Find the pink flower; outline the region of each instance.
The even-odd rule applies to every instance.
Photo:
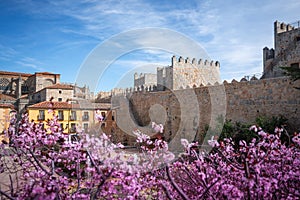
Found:
[[[256,133],[258,130],[258,129],[256,125],[252,125],[249,129],[250,130],[254,130]]]
[[[162,124],[157,124],[154,122],[152,122],[152,126],[153,130],[157,133],[163,133],[164,128]]]
[[[213,147],[219,147],[220,145],[216,139],[215,141],[215,136],[212,136],[210,140],[208,140],[208,144]]]

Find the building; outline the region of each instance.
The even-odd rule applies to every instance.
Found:
[[[46,124],[49,119],[53,119],[53,115],[56,115],[61,128],[63,132],[68,133],[74,133],[76,132],[76,128],[79,124],[79,105],[77,104],[73,104],[69,102],[56,102],[44,101],[30,106],[28,106],[27,110],[29,118],[29,120],[38,123],[42,122],[45,126],[45,128],[47,128]],[[49,110],[53,110],[50,113]]]
[[[290,24],[286,24],[281,22],[275,21],[274,24],[274,49],[266,47],[263,50],[263,74],[262,78],[270,78],[284,76],[283,70],[279,67],[294,67],[299,68],[300,58],[300,21]]]
[[[14,106],[10,104],[0,104],[0,116],[2,116],[2,118],[0,122],[0,129],[2,133],[4,129],[5,130],[9,127],[11,116],[12,118],[12,113],[13,113],[17,112],[14,110]]]
[[[37,72],[33,74],[24,73],[16,72],[12,72],[0,71],[0,93],[6,95],[10,96],[15,99],[13,103],[18,113],[22,113],[27,108],[25,108],[29,103],[28,95],[36,92],[48,86],[59,83],[60,75],[47,72]]]
[[[0,93],[3,94],[9,95],[15,98],[21,97],[20,96],[23,94],[27,94],[28,92],[27,79],[33,74],[24,73],[12,72],[0,71]]]
[[[14,109],[14,106],[11,104],[0,104],[0,114],[1,118],[0,123],[0,131],[1,129],[0,136],[0,144],[4,141],[8,143],[8,137],[5,133],[4,131],[7,130],[10,124],[10,121],[13,116],[16,112]]]
[[[29,95],[29,103],[32,104],[50,100],[60,102],[66,102],[66,101],[74,96],[74,87],[71,85],[66,84],[62,84],[58,83],[59,84],[56,84],[45,87],[42,89]]]
[[[83,101],[78,102],[78,101],[69,100],[68,102],[44,101],[30,106],[29,105],[27,109],[30,121],[33,121],[37,123],[42,122],[46,125],[48,120],[56,116],[61,128],[64,133],[76,133],[76,131],[80,131],[84,130],[85,132],[89,132],[91,128],[97,124],[98,122],[96,115],[100,114],[104,120],[111,106],[107,104],[96,103],[92,103],[88,101]],[[48,111],[51,110],[51,112]]]
[[[60,83],[60,74],[55,74],[47,72],[36,72],[36,73],[30,76],[26,81],[26,85],[28,88],[28,93],[30,94],[41,90],[46,87],[56,84]]]

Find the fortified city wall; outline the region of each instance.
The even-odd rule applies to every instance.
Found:
[[[288,77],[279,77],[281,78],[264,79],[258,80],[254,78],[249,81],[242,79],[240,83],[234,80],[230,83],[224,82],[226,100],[222,99],[212,99],[216,96],[214,92],[218,93],[218,88],[223,86],[217,85],[204,86],[196,88],[172,91],[149,92],[143,91],[135,92],[131,94],[127,94],[130,102],[132,114],[139,126],[147,126],[150,122],[149,111],[152,105],[158,104],[164,107],[167,116],[164,124],[165,130],[163,135],[168,142],[174,135],[174,133],[181,133],[183,138],[185,133],[197,129],[197,137],[201,137],[199,133],[203,133],[205,126],[210,123],[211,117],[212,102],[219,104],[226,104],[226,119],[230,119],[234,122],[254,122],[255,118],[259,116],[277,116],[281,115],[287,118],[291,129],[295,130],[300,127],[300,91],[293,87],[300,87],[300,81],[292,82]],[[179,104],[178,97],[183,95],[188,103],[191,93],[186,92],[193,89],[198,100],[199,110],[199,126],[195,127],[184,127],[179,130],[180,122],[187,118],[181,115],[181,109],[183,105]]]

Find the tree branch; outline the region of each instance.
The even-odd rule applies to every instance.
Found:
[[[52,174],[49,172],[44,168],[36,157],[30,149],[29,151],[30,153],[39,167],[47,174],[50,175]]]
[[[98,174],[102,174],[102,173],[96,164],[89,151],[87,149],[87,153],[91,161],[93,166],[95,167]]]
[[[180,195],[184,200],[189,200],[189,198],[182,190],[175,182],[171,176],[169,167],[167,164],[166,168],[167,176],[170,181],[172,185],[175,189]]]
[[[171,195],[167,187],[163,184],[162,185],[162,186],[168,199],[170,200],[174,199],[171,197]]]
[[[219,177],[217,180],[208,187],[206,189],[199,198],[199,199],[203,199],[201,198],[207,193],[209,193],[210,188],[216,184],[220,179]],[[211,197],[214,199],[215,199],[213,196]]]
[[[10,196],[1,190],[0,189],[0,194],[11,200],[16,200]]]

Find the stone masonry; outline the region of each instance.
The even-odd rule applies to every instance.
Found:
[[[220,78],[220,71],[219,73],[220,64],[218,61],[198,60],[194,57],[191,61],[190,58],[183,59],[181,56],[177,61],[176,56],[173,56],[171,66],[160,68],[157,69],[157,84],[158,90],[163,90],[166,88],[172,90],[185,89],[202,86],[200,85],[214,84],[221,81]]]
[[[300,58],[300,21],[292,24],[287,24],[276,21],[274,24],[274,49],[266,47],[263,50],[263,78],[269,78],[283,76],[283,72],[279,67],[295,67],[299,68]]]
[[[216,116],[212,117],[212,104],[217,105],[225,104],[225,112],[217,110],[217,113],[225,113],[225,118],[234,122],[245,122],[250,123],[260,116],[283,116],[287,118],[292,130],[297,130],[300,126],[300,111],[299,107],[300,101],[300,92],[294,87],[300,87],[300,81],[292,82],[288,77],[281,77],[277,78],[245,81],[238,82],[234,80],[230,83],[225,82],[221,85],[204,86],[196,88],[172,91],[144,92],[140,91],[124,97],[129,100],[131,117],[139,127],[149,127],[151,121],[155,120],[150,117],[151,111],[151,107],[159,105],[166,115],[166,120],[162,122],[165,128],[164,135],[166,141],[170,141],[178,134],[184,138],[189,137],[189,140],[201,139],[205,126],[210,125],[212,120],[216,120]],[[188,104],[193,95],[195,95],[199,105],[194,105],[194,109],[189,110],[188,112],[184,111],[184,104]],[[188,122],[184,121],[190,117],[187,115],[195,110],[199,113],[199,119],[193,119]],[[220,88],[224,88],[225,94],[222,100],[218,95]],[[186,102],[180,103],[179,98],[183,95]],[[195,131],[197,133],[192,137],[188,136],[188,133]]]
[[[136,72],[134,75],[134,87],[144,87],[144,88],[148,87],[152,87],[156,85],[157,85],[157,76],[156,74],[148,73],[141,73],[139,76]]]
[[[220,71],[219,73],[220,64],[218,61],[198,60],[197,61],[194,57],[191,61],[189,58],[184,59],[181,57],[177,60],[176,56],[173,56],[171,60],[171,65],[164,67],[157,67],[157,74],[152,74],[148,73],[137,75],[139,74],[135,73],[134,78],[134,84],[135,90],[144,90],[147,86],[148,90],[156,89],[160,91],[166,90],[176,90],[197,87],[210,84],[214,84],[221,81],[220,78]],[[148,88],[151,87],[151,89]]]

